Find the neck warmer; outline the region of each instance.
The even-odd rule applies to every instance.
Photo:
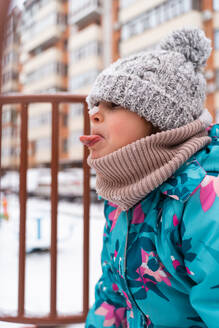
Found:
[[[200,118],[184,126],[178,128],[160,132],[144,137],[113,152],[97,159],[91,159],[91,153],[88,157],[87,162],[89,166],[95,169],[96,173],[96,190],[99,195],[105,199],[119,206],[121,210],[125,211],[132,207],[171,176],[174,172],[194,154],[212,140],[207,133],[206,128],[210,123],[205,114],[203,118]]]

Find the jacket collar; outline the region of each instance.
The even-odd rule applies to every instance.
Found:
[[[176,171],[174,175],[173,175],[161,185],[160,189],[162,193],[170,197],[182,202],[186,202],[199,186],[200,184],[207,174],[204,169],[197,160],[194,155],[186,162]]]

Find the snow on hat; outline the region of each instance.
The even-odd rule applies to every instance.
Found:
[[[125,58],[119,59],[101,72],[96,79],[92,88],[86,99],[90,110],[100,101],[112,102],[138,114],[139,116],[143,117],[161,130],[166,130],[179,127],[191,122],[201,116],[204,110],[204,103],[206,95],[206,82],[203,72],[208,58],[211,52],[211,41],[205,35],[203,31],[197,28],[185,28],[174,31],[161,41],[157,49],[150,51],[143,51]]]

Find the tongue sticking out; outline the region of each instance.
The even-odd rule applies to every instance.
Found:
[[[97,142],[103,139],[103,137],[99,135],[82,135],[84,136],[80,136],[80,138],[79,138],[81,142],[85,145],[89,147],[90,146],[91,146]]]

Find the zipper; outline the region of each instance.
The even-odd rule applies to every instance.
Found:
[[[129,293],[129,297],[131,298],[132,303],[139,311],[143,318],[143,323],[146,328],[147,326],[147,320],[146,316],[142,311],[136,302],[129,289],[126,277],[126,259],[128,238],[129,223],[128,216],[128,209],[126,212],[127,230],[125,245],[124,258],[124,264],[123,268],[124,272],[124,278],[126,283],[126,287]]]

